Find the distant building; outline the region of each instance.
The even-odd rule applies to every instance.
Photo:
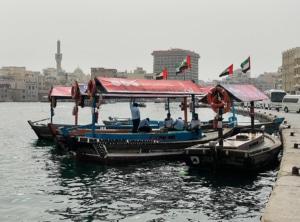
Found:
[[[296,47],[282,52],[282,88],[287,92],[292,94],[299,93],[300,91],[300,47]]]
[[[97,68],[91,68],[91,78],[94,79],[96,77],[118,77],[117,70],[118,69],[109,69],[101,67]]]
[[[262,90],[264,91],[272,89],[276,89],[278,86],[277,87],[278,79],[282,78],[278,72],[264,72],[263,74],[259,75],[256,79],[257,83],[261,83],[262,85]]]
[[[169,69],[168,70],[169,76],[168,74],[168,79],[179,79],[183,80],[184,78],[187,80],[193,80],[197,83],[199,78],[198,73],[198,63],[200,56],[196,53],[192,51],[180,49],[171,49],[169,50],[162,50],[154,51],[152,52],[153,58],[153,73],[159,73],[165,68]],[[185,59],[187,55],[190,55],[192,68],[191,69],[186,71],[185,76],[183,73],[179,74],[176,75],[176,67]]]
[[[10,66],[6,67],[2,67],[0,70],[1,78],[0,82],[7,82],[3,85],[7,89],[9,94],[7,97],[13,101],[18,101],[22,102],[27,101],[38,101],[38,75],[40,75],[40,73],[27,70],[26,69],[25,67],[21,67]],[[9,84],[8,88],[5,84]]]
[[[12,101],[10,90],[10,84],[4,84],[0,82],[0,102],[5,102]]]
[[[89,76],[85,75],[82,70],[78,67],[71,73],[67,73],[67,85],[71,85],[76,81],[80,83],[84,83],[88,82],[89,78],[90,80]]]
[[[248,84],[252,82],[251,78],[250,77],[250,73],[243,73],[241,69],[237,69],[235,70],[234,70],[232,75],[229,75],[225,77],[221,80],[221,83],[234,84]]]

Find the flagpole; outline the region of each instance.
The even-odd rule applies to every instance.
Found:
[[[168,113],[170,113],[170,99],[169,101],[170,98],[168,96],[167,101],[168,109]],[[167,75],[166,77],[166,81],[168,79]]]

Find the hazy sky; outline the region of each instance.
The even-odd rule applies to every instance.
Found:
[[[47,67],[55,67],[56,40],[61,39],[63,56],[62,65],[66,71],[73,71],[78,65],[86,72],[90,72],[90,67],[97,67],[116,68],[121,71],[132,70],[137,66],[145,68],[148,72],[152,72],[153,58],[150,53],[154,50],[176,48],[180,48],[192,50],[200,54],[199,67],[199,78],[206,80],[215,78],[232,62],[237,69],[244,59],[250,55],[252,59],[252,75],[256,76],[266,71],[276,71],[281,64],[281,52],[289,48],[300,46],[300,0],[171,0],[7,0],[0,0],[0,66],[25,66],[30,70],[40,71]]]

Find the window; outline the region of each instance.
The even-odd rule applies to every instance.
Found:
[[[284,98],[283,102],[286,103],[297,103],[298,102],[298,98]]]

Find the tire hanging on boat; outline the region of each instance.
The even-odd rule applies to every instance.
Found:
[[[77,81],[75,81],[75,85],[72,86],[71,90],[71,94],[72,98],[76,100],[77,101],[81,99],[81,96],[79,86]]]
[[[96,85],[94,80],[90,80],[88,83],[88,88],[87,92],[90,98],[94,97],[96,93]]]
[[[74,116],[78,114],[78,106],[75,105],[73,108],[72,113],[73,117]]]
[[[211,106],[211,107],[214,111],[214,112],[218,113],[218,111],[221,107],[222,108],[224,109],[223,113],[226,113],[230,111],[231,103],[230,98],[228,94],[225,89],[218,86],[214,88],[213,88],[208,92],[207,97],[208,102]]]

